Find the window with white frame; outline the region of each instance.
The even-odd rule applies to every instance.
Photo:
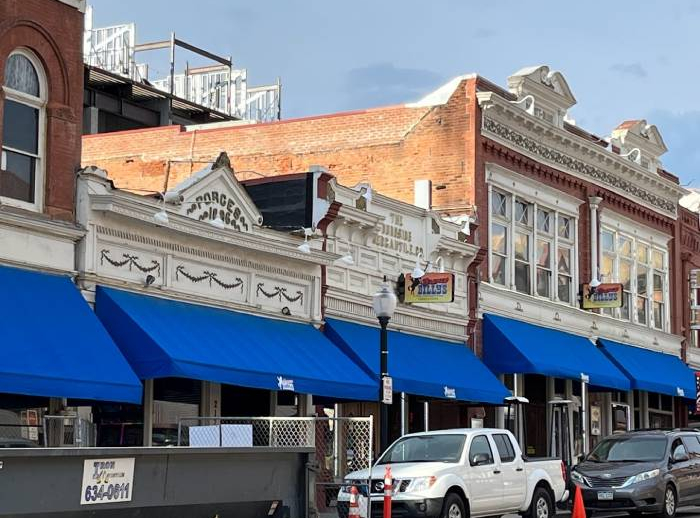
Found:
[[[5,95],[3,110],[3,125],[0,161],[0,197],[5,202],[33,208],[41,207],[41,194],[43,190],[43,168],[44,126],[46,98],[47,94],[45,77],[39,61],[29,52],[24,50],[16,50],[9,56],[5,65],[3,88]]]
[[[494,284],[504,286],[522,293],[573,304],[575,300],[574,289],[574,263],[576,255],[575,216],[554,209],[544,204],[534,203],[500,189],[492,188],[490,204],[491,210],[490,245],[490,281]]]
[[[612,316],[662,330],[667,330],[668,292],[668,280],[667,251],[644,240],[609,227],[602,227],[600,237],[601,256],[600,273],[602,282],[618,282],[623,284],[623,307],[618,309],[605,309],[606,313]]]

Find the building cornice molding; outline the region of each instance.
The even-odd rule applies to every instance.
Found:
[[[484,111],[482,118],[482,134],[537,160],[577,177],[636,200],[640,203],[675,219],[677,215],[677,202],[686,192],[682,187],[663,177],[646,171],[635,163],[617,155],[596,144],[534,117],[492,92],[478,92],[477,96]]]
[[[467,334],[468,318],[442,312],[432,311],[425,308],[417,308],[403,304],[399,304],[390,322],[390,329],[400,331],[427,337],[442,339],[466,344]],[[376,326],[377,318],[372,307],[372,297],[360,295],[352,292],[329,287],[324,297],[325,317],[336,317],[362,324]]]
[[[29,213],[18,213],[0,208],[0,225],[9,226],[62,240],[77,242],[85,236],[87,230],[76,224],[72,224],[48,219]]]
[[[160,228],[200,238],[219,242],[254,251],[263,252],[309,263],[330,266],[339,256],[335,254],[313,249],[307,254],[300,251],[292,244],[279,240],[272,240],[270,234],[264,231],[261,236],[229,229],[219,230],[204,223],[173,212],[168,212],[169,224]],[[153,216],[159,209],[157,204],[148,203],[144,200],[134,199],[130,196],[118,196],[114,194],[90,194],[90,208],[94,211],[109,213],[141,222],[147,225],[157,226]]]

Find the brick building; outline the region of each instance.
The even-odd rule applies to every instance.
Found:
[[[563,75],[544,66],[523,69],[509,77],[506,89],[476,75],[458,77],[416,103],[264,124],[172,127],[83,138],[84,162],[104,167],[120,187],[162,190],[190,175],[198,163],[222,150],[228,151],[239,177],[293,173],[321,164],[345,186],[366,182],[383,194],[432,208],[465,224],[471,242],[481,247],[482,264],[472,272],[469,343],[517,395],[528,397],[527,453],[545,454],[565,448],[559,433],[564,414],[579,432],[569,436],[573,454],[586,450],[601,436],[622,428],[679,425],[687,420],[687,404],[695,395],[691,372],[683,365],[688,293],[681,244],[683,217],[679,218],[678,200],[685,194],[676,177],[664,170],[659,157],[667,150],[656,127],[641,120],[622,122],[605,140],[575,125],[566,113],[577,102]],[[580,310],[579,285],[621,282],[622,308],[588,311]],[[539,338],[538,344],[523,342],[522,336]],[[663,365],[669,370],[654,372],[651,365]],[[556,347],[538,359],[547,344]],[[635,372],[634,363],[648,367]],[[540,425],[546,418],[548,434]],[[503,358],[520,358],[509,364]]]
[[[72,280],[76,268],[75,249],[86,232],[75,220],[76,175],[80,166],[83,77],[82,49],[84,0],[7,0],[0,3],[0,194],[0,309],[3,313],[2,370],[0,378],[0,443],[5,446],[66,445],[59,434],[43,433],[42,416],[65,410],[69,398],[137,402],[141,400],[142,385],[126,363]],[[107,381],[85,359],[91,356],[116,365],[112,381]],[[67,417],[67,422],[80,423],[73,406],[74,421]],[[49,430],[59,420],[49,420]]]

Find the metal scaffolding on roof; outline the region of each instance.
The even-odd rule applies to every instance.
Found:
[[[131,23],[94,29],[92,21],[92,7],[87,7],[84,40],[84,62],[91,67],[100,69],[158,89],[169,94],[171,99],[178,98],[236,118],[260,122],[279,120],[281,116],[281,84],[279,77],[275,84],[253,87],[249,87],[247,70],[234,68],[231,56],[220,56],[179,39],[173,32],[167,40],[137,44],[135,24]],[[169,73],[165,76],[154,80],[149,77],[149,65],[138,60],[143,53],[158,50],[169,50]],[[176,72],[176,49],[185,50],[214,63],[206,66],[191,67],[187,61],[183,72]]]

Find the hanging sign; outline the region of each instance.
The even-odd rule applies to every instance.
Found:
[[[382,380],[382,392],[383,396],[382,403],[390,405],[393,401],[393,381],[391,377],[385,376]]]
[[[132,501],[134,470],[135,458],[115,458],[113,459],[84,459],[83,475],[81,493],[81,505]]]
[[[404,284],[405,288],[403,301],[406,303],[449,303],[454,301],[454,274],[450,273],[439,273],[431,272],[423,275],[422,277],[414,279],[411,274],[406,274],[404,278]]]
[[[696,413],[700,414],[700,372],[695,372],[696,384]]]
[[[592,287],[587,283],[581,285],[581,305],[582,309],[618,308],[622,307],[623,303],[623,285],[619,283],[602,283],[596,287]]]

